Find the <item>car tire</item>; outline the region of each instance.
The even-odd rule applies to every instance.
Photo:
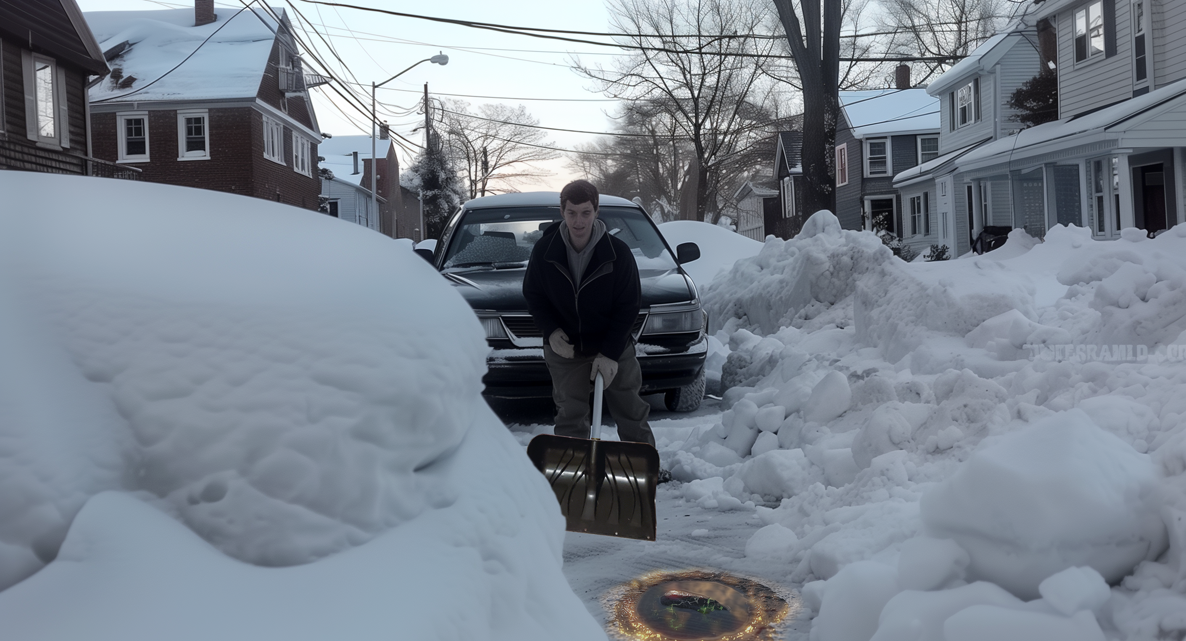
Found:
[[[706,385],[706,376],[703,367],[696,379],[687,385],[668,391],[664,394],[664,404],[669,411],[682,412],[690,412],[699,408],[704,397]]]

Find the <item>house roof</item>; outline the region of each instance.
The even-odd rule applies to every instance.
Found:
[[[780,131],[778,135],[778,139],[776,147],[775,170],[775,176],[779,176],[802,173],[801,161],[802,157],[802,131]]]
[[[880,135],[899,134],[910,132],[936,132],[940,129],[939,100],[927,94],[925,89],[881,89],[873,90],[840,91],[839,96],[840,104],[853,135],[857,138]]]
[[[108,67],[98,43],[74,0],[23,0],[19,2],[0,2],[0,32],[14,36],[17,42],[30,42],[32,47],[79,66],[91,74],[102,75],[108,73]],[[70,24],[69,33],[55,27]]]
[[[993,141],[970,152],[959,161],[959,170],[969,170],[1103,140],[1114,140],[1119,145],[1128,145],[1126,138],[1143,139],[1146,135],[1132,130],[1168,110],[1186,113],[1186,80],[1181,80],[1146,94],[1085,115],[1071,117],[1047,123],[1023,130],[1015,135]],[[1179,138],[1167,139],[1161,130],[1156,146],[1176,146],[1186,144],[1186,130]],[[1147,146],[1142,139],[1140,146]]]
[[[917,165],[897,174],[893,179],[893,185],[895,189],[915,183],[926,179],[930,179],[934,173],[942,171],[950,166],[958,159],[979,146],[987,143],[991,138],[984,139],[949,152],[924,163]]]
[[[992,67],[1006,52],[1023,39],[1022,34],[1015,32],[1006,32],[1002,31],[993,36],[979,46],[956,64],[942,74],[925,89],[931,96],[938,96],[952,89],[966,78],[980,73]]]
[[[371,157],[371,137],[362,135],[352,135],[350,136],[335,136],[321,142],[318,146],[318,155],[325,159],[319,163],[319,168],[328,168],[333,172],[335,179],[360,185],[364,175],[362,161]],[[376,157],[385,158],[391,146],[391,140],[377,139],[375,143],[375,149]],[[353,154],[356,150],[359,155],[359,174],[354,174]],[[369,190],[369,184],[364,186]]]
[[[89,95],[91,101],[130,102],[237,99],[254,99],[259,91],[276,36],[277,22],[268,11],[256,8],[239,10],[219,6],[215,22],[195,27],[193,8],[164,10],[87,12],[85,16],[102,49],[106,51],[126,41],[132,45],[110,61],[113,72],[118,68],[121,80],[113,77],[93,87]],[[274,9],[275,14],[284,17],[283,9]]]
[[[742,201],[751,194],[759,198],[769,198],[778,196],[779,192],[777,188],[777,184],[772,179],[764,178],[760,178],[744,181],[734,193],[733,199],[738,202]]]

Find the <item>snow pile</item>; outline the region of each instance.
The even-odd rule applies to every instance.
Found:
[[[1016,231],[1002,252],[946,262],[908,264],[880,255],[873,234],[841,231],[821,212],[805,235],[784,243],[769,241],[758,256],[740,261],[703,291],[707,308],[716,311],[715,338],[730,350],[722,367],[720,420],[696,429],[686,440],[663,452],[688,501],[720,509],[753,510],[764,524],[783,526],[753,540],[792,582],[805,582],[804,599],[817,613],[812,634],[815,641],[850,639],[1162,639],[1186,634],[1186,500],[1186,234],[1185,224],[1147,241],[1128,231],[1119,241],[1094,241],[1087,230],[1055,226],[1041,243]]]
[[[769,237],[756,257],[735,262],[731,270],[703,288],[702,294],[709,314],[712,332],[724,328],[730,331],[740,328],[765,334],[773,333],[784,327],[800,327],[852,293],[857,278],[890,259],[893,255],[874,235],[842,229],[835,215],[827,211],[819,211],[806,221],[800,234],[790,241]]]
[[[953,474],[922,497],[921,518],[928,532],[937,537],[950,537],[970,554],[969,577],[991,581],[1023,598],[1038,598],[1040,582],[1069,566],[1093,567],[1108,581],[1115,584],[1141,561],[1155,559],[1166,547],[1166,528],[1159,515],[1161,505],[1153,462],[1115,436],[1096,427],[1082,410],[1074,410],[1046,418],[981,448]]]
[[[657,228],[674,251],[682,243],[695,242],[701,251],[701,257],[695,261],[684,264],[683,267],[702,291],[722,270],[727,270],[738,260],[756,255],[763,247],[762,243],[730,231],[722,227],[697,221],[676,220],[659,224]]]
[[[248,198],[158,185],[0,171],[0,188],[13,205],[5,212],[40,211],[43,217],[0,217],[2,310],[26,310],[28,318],[0,311],[0,343],[26,346],[0,369],[0,464],[7,498],[0,505],[0,561],[7,587],[47,563],[47,568],[0,593],[0,619],[21,638],[218,638],[277,621],[279,608],[294,610],[285,638],[338,637],[336,625],[358,625],[351,638],[389,637],[393,630],[408,630],[409,638],[603,638],[560,574],[563,524],[550,489],[479,395],[488,347],[470,308],[405,244],[319,214]],[[24,363],[42,363],[27,382],[9,388]],[[180,610],[237,613],[195,621]],[[69,616],[38,616],[52,608]]]

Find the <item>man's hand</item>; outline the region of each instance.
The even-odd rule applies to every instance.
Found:
[[[551,348],[556,354],[565,359],[572,359],[575,355],[574,349],[568,336],[563,330],[558,328],[550,336],[548,340]]]
[[[600,353],[593,360],[590,380],[594,381],[598,372],[602,374],[605,386],[608,387],[618,371],[618,363]]]

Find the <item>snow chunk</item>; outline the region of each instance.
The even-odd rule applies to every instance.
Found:
[[[870,641],[947,641],[943,630],[945,621],[954,614],[974,605],[992,605],[1011,608],[1023,606],[1021,601],[998,586],[985,582],[978,582],[949,590],[934,592],[907,590],[896,595],[886,604],[881,614],[877,631]]]
[[[974,605],[948,618],[943,627],[945,641],[999,641],[1006,638],[1012,641],[1104,641],[1105,637],[1095,617],[1089,612],[1080,612],[1069,618],[1044,613],[1019,610],[989,605]]]
[[[1071,567],[1047,578],[1039,584],[1039,592],[1048,604],[1060,613],[1069,616],[1081,610],[1094,610],[1105,604],[1111,596],[1110,590],[1103,578],[1095,569],[1088,567]]]
[[[804,420],[825,424],[847,411],[851,402],[851,390],[846,376],[839,372],[833,370],[828,372],[812,390],[811,395],[804,410]]]
[[[906,590],[937,590],[955,581],[962,581],[966,569],[970,562],[970,556],[951,539],[938,539],[921,536],[907,540],[902,546],[898,565],[899,585]]]
[[[953,539],[970,554],[969,577],[994,581],[1022,598],[1038,598],[1038,586],[1044,579],[1071,566],[1091,566],[1113,583],[1128,573],[1142,560],[1155,558],[1166,547],[1166,528],[1160,517],[1156,471],[1148,456],[1142,455],[1116,437],[1096,427],[1083,411],[1073,410],[1043,420],[1027,428],[1005,435],[988,447],[981,448],[951,476],[922,497],[921,514],[926,530],[935,536]]]
[[[899,592],[896,571],[887,565],[873,561],[863,561],[849,564],[826,583],[818,616],[814,619],[811,634],[811,641],[868,641],[876,631],[882,610],[892,597]]]
[[[797,537],[792,530],[779,523],[774,523],[758,529],[747,541],[745,545],[745,556],[751,558],[759,558],[771,562],[789,562],[796,549]]]

